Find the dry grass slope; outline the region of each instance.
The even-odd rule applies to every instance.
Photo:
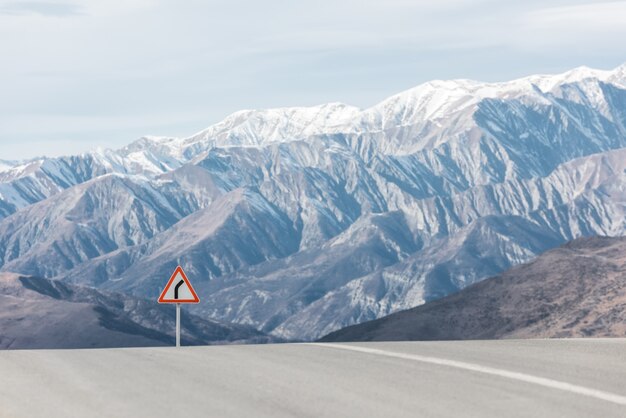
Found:
[[[377,320],[339,330],[324,337],[321,341],[449,340],[454,339],[537,338],[594,337],[626,337],[626,238],[593,237],[577,239],[559,248],[546,252],[532,262],[515,267],[504,273],[469,287],[451,296]]]

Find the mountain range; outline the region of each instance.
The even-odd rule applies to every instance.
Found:
[[[338,103],[312,107],[241,111],[189,138],[145,137],[119,150],[100,150],[76,156],[0,162],[0,270],[154,299],[177,264],[183,265],[203,301],[192,312],[206,319],[249,326],[284,339],[313,340],[340,328],[380,317],[444,297],[578,237],[596,235],[619,236],[626,232],[626,69],[624,65],[608,72],[581,67],[560,75],[541,75],[500,83],[484,83],[470,80],[432,81],[389,98],[366,110]]]

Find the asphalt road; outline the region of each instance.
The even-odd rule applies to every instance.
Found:
[[[369,343],[361,344],[306,344],[136,349],[9,351],[0,352],[0,417],[9,417],[264,417],[626,417],[626,339],[590,340],[557,340]]]

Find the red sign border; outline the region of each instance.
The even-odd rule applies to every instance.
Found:
[[[168,304],[187,303],[196,304],[200,302],[200,300],[191,284],[183,270],[181,266],[179,265],[171,276],[167,284],[161,294],[158,300],[158,303]],[[179,272],[192,294],[195,299],[180,299],[176,300],[172,299],[165,299],[165,295],[173,283],[175,279]]]

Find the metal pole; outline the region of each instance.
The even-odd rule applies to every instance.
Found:
[[[181,307],[179,302],[176,305],[176,347],[180,347],[180,311]]]

